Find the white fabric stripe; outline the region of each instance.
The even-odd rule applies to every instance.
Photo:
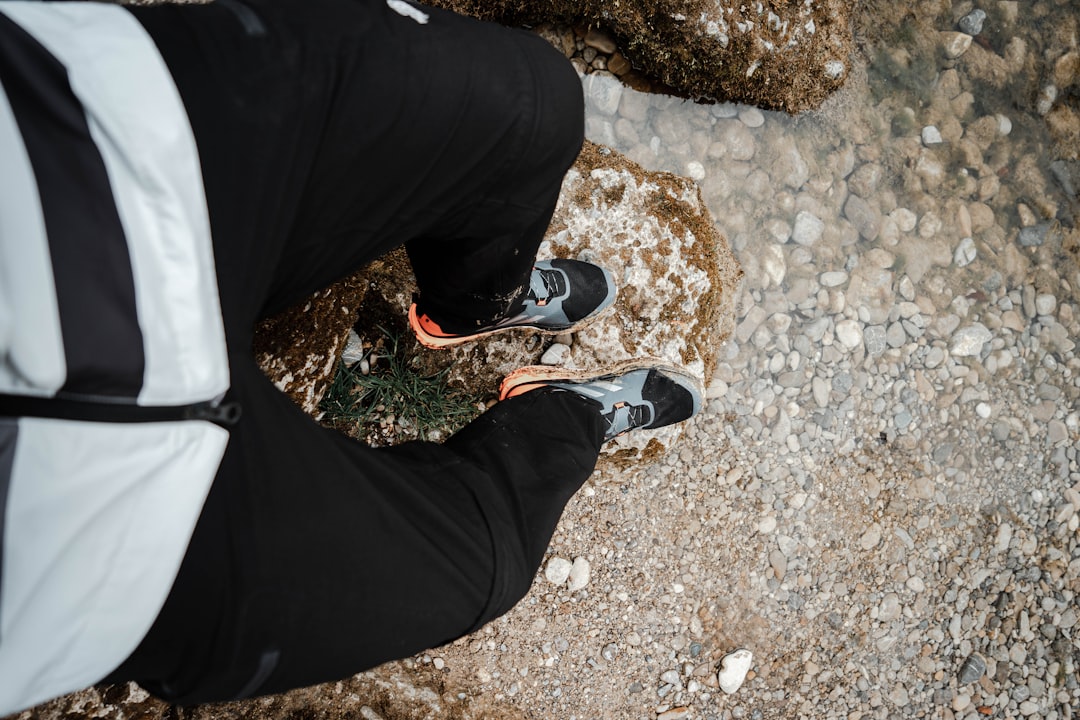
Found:
[[[6,516],[0,630],[0,717],[96,682],[118,666],[142,640],[166,599],[228,440],[228,432],[209,423],[194,422],[123,425],[23,418],[20,422]]]
[[[66,364],[49,249],[40,200],[31,164],[7,96],[0,84],[0,233],[0,392],[52,396],[66,380]]]
[[[3,2],[3,11],[26,29],[66,66],[74,93],[84,105],[91,133],[103,157],[130,249],[135,282],[137,308],[144,337],[146,368],[139,404],[180,404],[215,398],[224,393],[229,383],[227,353],[218,298],[210,229],[196,145],[180,96],[151,38],[129,12],[115,6],[92,3]]]

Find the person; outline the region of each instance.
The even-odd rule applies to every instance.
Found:
[[[137,681],[161,698],[186,704],[242,698],[340,678],[468,634],[512,607],[527,591],[568,498],[589,478],[603,443],[621,433],[683,421],[701,406],[697,380],[677,368],[646,360],[588,375],[547,368],[522,368],[504,380],[499,403],[441,445],[419,441],[376,450],[317,425],[275,389],[257,368],[251,348],[254,323],[404,243],[421,289],[409,320],[423,344],[440,348],[511,329],[571,330],[601,314],[615,298],[613,273],[576,260],[534,260],[566,172],[583,143],[582,87],[568,62],[538,37],[398,0],[219,0],[205,5],[122,7],[108,3],[0,2],[0,506],[0,716],[97,682]]]

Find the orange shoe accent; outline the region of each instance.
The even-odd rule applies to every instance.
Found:
[[[408,313],[408,322],[421,345],[430,349],[441,349],[466,342],[475,338],[472,336],[464,337],[447,335],[428,315],[418,313],[416,303],[411,303]]]

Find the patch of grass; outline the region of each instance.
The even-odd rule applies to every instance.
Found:
[[[370,368],[368,375],[362,372],[363,361],[350,367],[341,363],[320,407],[324,414],[324,422],[375,445],[395,444],[410,439],[433,440],[444,439],[480,414],[480,397],[447,385],[445,370],[433,375],[423,375],[413,367],[399,337],[380,327],[383,336],[367,353],[364,358]]]

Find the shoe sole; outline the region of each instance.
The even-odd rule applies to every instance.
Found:
[[[515,389],[528,384],[542,385],[552,382],[585,382],[623,374],[636,370],[647,369],[654,369],[668,375],[687,381],[700,398],[704,399],[704,388],[700,379],[679,366],[660,360],[648,358],[638,358],[613,364],[600,369],[586,370],[571,370],[555,366],[527,366],[514,371],[506,376],[500,386],[499,400],[504,400]]]
[[[613,303],[592,315],[588,316],[565,328],[553,329],[533,325],[523,324],[490,329],[465,336],[454,336],[442,337],[429,334],[420,325],[416,310],[416,303],[411,304],[408,313],[408,322],[419,343],[426,348],[436,350],[443,349],[483,339],[497,334],[515,331],[525,331],[550,336],[575,332],[585,328],[612,311],[617,303]]]

